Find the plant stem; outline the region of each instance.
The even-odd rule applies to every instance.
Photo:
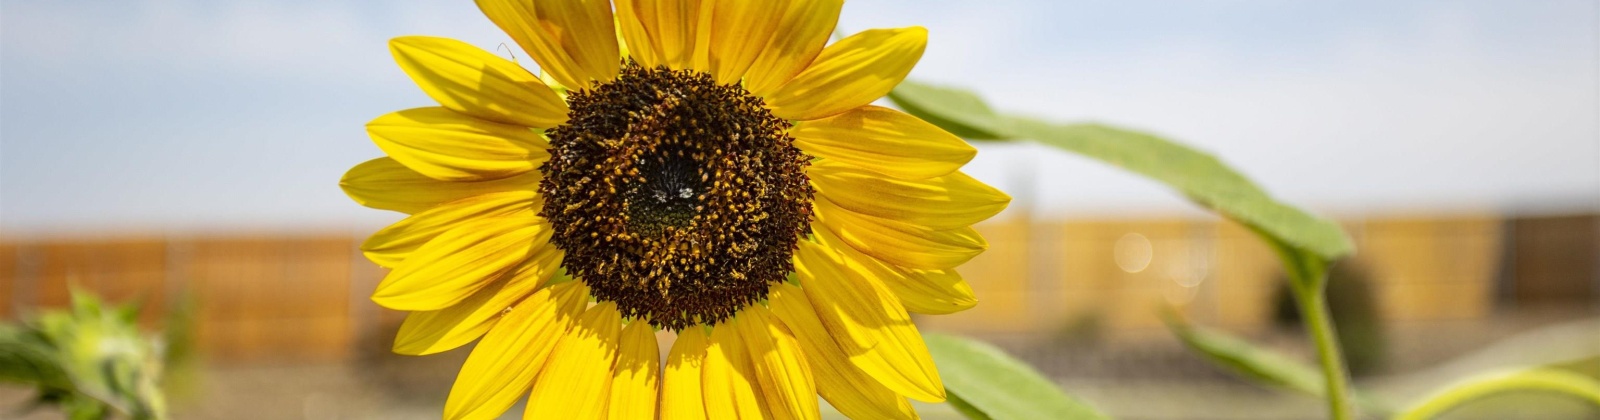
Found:
[[[1325,396],[1328,400],[1331,420],[1350,420],[1353,415],[1350,402],[1350,394],[1345,366],[1324,293],[1325,278],[1318,278],[1307,282],[1299,282],[1292,286],[1296,300],[1302,312],[1302,319],[1316,346],[1319,360],[1325,380]],[[1317,277],[1322,277],[1326,275],[1325,269],[1320,272]]]

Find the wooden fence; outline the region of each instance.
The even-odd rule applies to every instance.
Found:
[[[386,271],[366,261],[357,250],[360,238],[332,235],[193,237],[124,237],[108,239],[0,239],[0,313],[11,319],[36,308],[65,305],[71,285],[97,292],[114,301],[142,298],[148,308],[169,309],[182,299],[193,299],[198,309],[197,339],[201,352],[211,361],[341,361],[355,356],[362,338],[387,335],[402,316],[372,304],[366,297]],[[1245,230],[1227,222],[1176,220],[1105,220],[1044,223],[1002,222],[979,226],[992,245],[989,251],[961,268],[982,302],[972,310],[953,315],[921,317],[923,328],[982,335],[1047,336],[1090,321],[1114,339],[1140,341],[1166,336],[1156,315],[1161,306],[1174,305],[1202,322],[1242,332],[1259,331],[1269,325],[1280,273],[1274,255]],[[1357,258],[1372,271],[1374,296],[1382,319],[1395,322],[1481,319],[1492,315],[1499,298],[1517,294],[1506,290],[1506,273],[1536,273],[1535,281],[1580,288],[1587,277],[1572,286],[1558,279],[1595,274],[1594,258],[1570,257],[1570,246],[1527,256],[1529,244],[1508,252],[1507,223],[1492,215],[1372,219],[1347,225],[1361,251]],[[155,327],[163,311],[148,311],[142,321]],[[1506,271],[1502,261],[1530,261]],[[1520,228],[1550,236],[1549,229]]]

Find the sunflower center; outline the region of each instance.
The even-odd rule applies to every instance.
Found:
[[[812,191],[804,172],[810,158],[797,149],[786,132],[791,124],[770,114],[761,100],[738,85],[719,85],[703,72],[640,67],[629,62],[616,80],[568,95],[569,121],[549,131],[552,158],[540,169],[544,175],[539,187],[546,201],[540,213],[553,225],[552,243],[565,252],[563,266],[589,286],[596,299],[614,302],[626,316],[647,319],[656,327],[677,330],[693,325],[718,323],[749,304],[766,298],[769,287],[784,280],[793,268],[791,257],[798,239],[808,232]]]

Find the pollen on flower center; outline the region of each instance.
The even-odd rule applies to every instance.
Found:
[[[551,242],[565,252],[564,267],[587,284],[597,299],[616,303],[625,316],[646,318],[655,326],[671,330],[719,322],[749,304],[766,298],[768,288],[787,278],[796,241],[808,232],[813,192],[804,173],[810,158],[796,148],[786,132],[791,124],[770,114],[761,100],[737,85],[718,85],[704,72],[642,67],[628,63],[616,80],[569,95],[569,122],[549,131],[552,158],[540,168],[544,175],[539,187],[546,201],[540,213],[554,226]]]

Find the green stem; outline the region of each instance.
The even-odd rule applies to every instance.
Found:
[[[1316,346],[1319,360],[1325,380],[1325,395],[1329,402],[1330,418],[1336,420],[1347,420],[1352,419],[1351,400],[1346,371],[1332,320],[1323,291],[1325,284],[1325,270],[1319,270],[1318,278],[1293,285],[1294,295],[1301,310],[1304,323]]]
[[[1297,248],[1258,228],[1250,226],[1278,254],[1290,279],[1290,288],[1302,315],[1302,320],[1316,347],[1324,379],[1325,396],[1329,404],[1330,420],[1349,420],[1353,418],[1352,399],[1347,373],[1335,331],[1332,317],[1327,304],[1325,292],[1330,263],[1320,255]]]
[[[1600,407],[1600,381],[1572,372],[1550,369],[1537,369],[1518,372],[1480,374],[1453,384],[1432,394],[1393,418],[1400,420],[1428,420],[1474,400],[1503,392],[1526,391],[1538,391],[1563,394],[1579,398]]]

